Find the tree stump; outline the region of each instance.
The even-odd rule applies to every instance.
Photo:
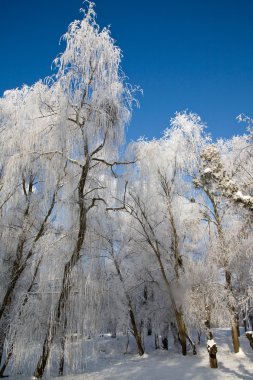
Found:
[[[208,340],[207,343],[207,349],[209,354],[209,358],[210,368],[218,368],[218,363],[216,355],[218,350],[217,349],[216,343],[212,340]]]

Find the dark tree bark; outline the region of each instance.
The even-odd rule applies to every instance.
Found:
[[[168,337],[163,336],[162,339],[162,347],[164,350],[168,350]]]
[[[246,332],[246,334],[245,334],[247,338],[249,341],[251,347],[253,350],[253,333],[251,332]]]
[[[112,318],[110,322],[110,326],[111,338],[115,339],[117,336],[117,321],[115,317],[113,318]]]
[[[86,164],[82,168],[81,174],[78,185],[78,195],[79,215],[78,232],[77,241],[71,256],[69,260],[65,265],[61,291],[60,292],[60,296],[54,312],[54,318],[49,322],[43,345],[42,353],[38,361],[34,374],[35,377],[40,378],[43,376],[48,360],[51,351],[54,338],[58,330],[58,325],[63,326],[62,320],[62,316],[64,308],[69,296],[70,290],[70,279],[72,271],[75,266],[78,262],[80,258],[81,251],[85,236],[86,232],[87,214],[88,210],[85,206],[84,199],[84,189],[86,181],[89,168],[89,160],[87,157]],[[63,335],[65,335],[65,331],[63,331]]]
[[[160,347],[159,341],[159,337],[158,334],[155,334],[155,349],[159,349]]]
[[[29,294],[31,291],[35,283],[36,278],[42,259],[41,257],[35,268],[35,269],[32,280],[29,286],[24,299],[22,303],[22,305],[19,311],[19,318],[20,318],[22,314],[22,310],[28,301],[29,299]],[[0,369],[0,377],[3,377],[6,369],[13,354],[14,342],[10,345],[10,348],[7,354],[4,362],[1,368]],[[15,341],[15,337],[14,335],[14,339]]]
[[[218,363],[216,355],[217,353],[217,348],[216,344],[214,344],[211,346],[207,345],[207,349],[209,354],[209,358],[210,368],[218,368]]]
[[[124,279],[123,278],[118,261],[117,260],[114,255],[114,252],[112,242],[110,242],[111,248],[111,254],[117,273],[122,284],[126,299],[127,299],[130,319],[132,331],[134,337],[137,345],[139,355],[142,356],[144,353],[144,349],[141,337],[141,334],[138,328],[135,316],[134,309],[131,298],[125,287]]]
[[[11,280],[8,286],[4,295],[3,300],[0,307],[0,322],[4,323],[1,328],[2,332],[0,342],[0,365],[1,363],[3,350],[5,339],[7,335],[9,330],[10,324],[3,321],[6,316],[4,315],[8,314],[8,309],[12,302],[13,296],[17,283],[21,277],[26,268],[31,257],[33,256],[34,248],[39,239],[44,235],[48,220],[52,213],[56,200],[57,188],[54,193],[47,213],[43,220],[37,233],[33,241],[32,246],[24,259],[24,248],[27,237],[25,231],[22,235],[19,240],[16,255],[16,259],[13,266],[12,271]],[[25,213],[25,219],[29,213],[30,201],[30,196],[29,201]],[[9,360],[9,355],[7,354],[6,360],[10,361]],[[29,184],[29,188],[31,192],[31,184]]]
[[[233,346],[235,354],[236,353],[238,353],[240,348],[239,333],[238,322],[237,313],[236,313],[234,305],[229,301],[228,303],[228,307],[230,312],[231,318],[231,331]],[[233,296],[232,283],[232,276],[230,271],[226,270],[225,272],[226,284],[226,288],[231,295]]]
[[[59,369],[59,376],[63,376],[64,372],[64,369],[65,353],[66,337],[65,333],[67,325],[67,319],[65,315],[64,322],[63,331],[60,344],[60,352]]]
[[[147,335],[150,336],[152,335],[152,323],[150,318],[148,318],[147,323]]]

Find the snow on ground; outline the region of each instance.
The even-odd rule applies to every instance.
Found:
[[[86,373],[65,376],[57,379],[66,380],[162,380],[211,380],[238,379],[253,380],[253,351],[250,347],[247,339],[242,333],[241,342],[241,351],[237,354],[233,354],[230,332],[228,329],[220,329],[215,332],[215,338],[218,348],[218,354],[217,354],[219,369],[213,369],[209,368],[208,356],[204,341],[198,349],[198,355],[194,356],[190,353],[185,358],[171,346],[168,351],[160,350],[154,350],[154,346],[153,338],[146,338],[145,344],[147,353],[142,358],[134,353],[134,348],[133,341],[130,342],[130,354],[123,354],[126,338],[122,336],[117,339],[113,339],[107,336],[101,337],[97,346],[98,350],[96,360],[87,362]],[[24,380],[31,379],[31,377],[15,376],[10,376],[9,380]]]

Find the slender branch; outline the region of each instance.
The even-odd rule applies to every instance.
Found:
[[[117,176],[113,169],[113,166],[120,165],[126,165],[133,164],[137,161],[121,162],[115,161],[111,163],[110,163],[103,159],[93,157],[92,160],[98,162],[105,164],[105,165],[110,167],[113,175],[115,176],[113,177],[117,177]]]
[[[58,154],[65,158],[65,159],[71,163],[76,165],[82,168],[83,168],[84,165],[79,162],[79,161],[72,159],[64,154],[63,152],[56,150],[57,151],[41,152],[33,151],[35,152],[30,152],[30,154],[36,154],[40,156],[47,155],[53,155]]]

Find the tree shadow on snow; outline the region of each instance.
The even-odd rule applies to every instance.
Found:
[[[236,375],[238,379],[248,380],[252,380],[253,378],[253,374],[248,371],[243,364],[240,364],[239,366],[240,372],[237,371],[224,366],[222,363],[219,363],[219,368],[221,368],[222,369],[224,373],[234,375]]]

